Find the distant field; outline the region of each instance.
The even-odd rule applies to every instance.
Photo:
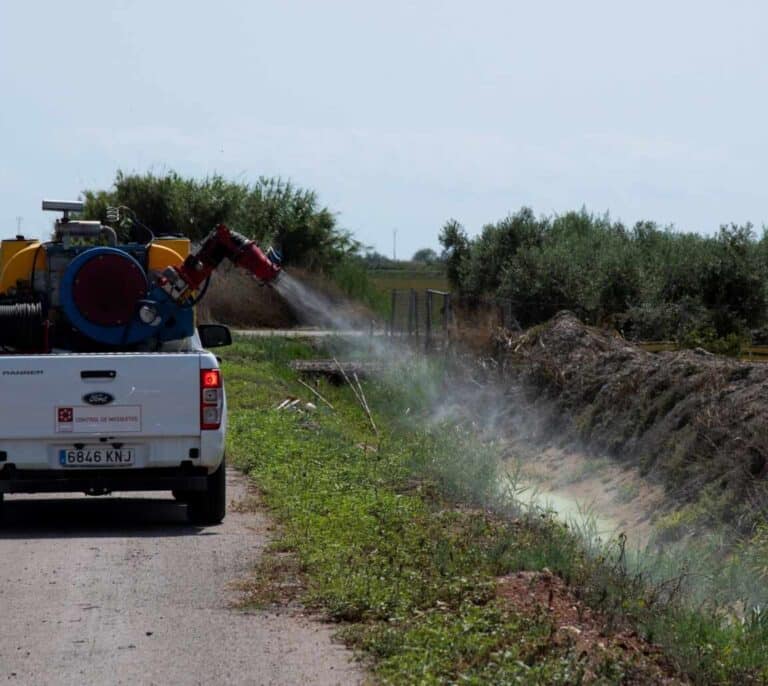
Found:
[[[378,290],[386,293],[394,289],[400,289],[404,290],[411,289],[421,290],[430,289],[449,291],[450,287],[444,274],[439,272],[408,269],[380,269],[369,271],[369,275]]]

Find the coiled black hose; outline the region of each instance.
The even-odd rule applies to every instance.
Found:
[[[38,302],[28,303],[0,304],[0,345],[17,349],[38,349],[42,343],[44,318],[42,303]]]

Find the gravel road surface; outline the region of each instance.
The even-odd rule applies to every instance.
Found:
[[[345,649],[331,641],[332,628],[296,613],[245,612],[231,607],[237,596],[230,583],[248,576],[267,541],[268,521],[263,514],[230,512],[221,526],[200,528],[186,524],[185,510],[164,494],[143,493],[122,497],[89,498],[73,496],[6,496],[5,521],[0,528],[0,683],[41,684],[358,684],[364,674]],[[247,494],[245,477],[230,471],[228,475],[229,502],[238,501]]]

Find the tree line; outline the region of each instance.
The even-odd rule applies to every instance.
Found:
[[[644,220],[631,227],[584,210],[555,216],[537,216],[526,207],[496,223],[485,225],[477,238],[469,238],[462,224],[450,219],[440,233],[449,281],[458,293],[468,299],[489,297],[509,299],[521,325],[527,326],[543,322],[560,310],[569,308],[590,324],[611,324],[632,339],[667,339],[726,352],[751,339],[764,339],[767,332],[768,235],[757,236],[751,224],[722,226],[714,236],[678,232]]]
[[[498,297],[509,301],[521,326],[542,323],[560,310],[569,308],[590,324],[611,324],[632,339],[667,339],[726,352],[735,350],[746,341],[768,342],[768,234],[757,235],[751,224],[722,226],[714,236],[678,232],[645,220],[629,227],[608,217],[581,211],[552,216],[538,216],[525,207],[497,222],[484,226],[478,236],[471,239],[462,225],[450,219],[440,231],[441,256],[428,248],[415,253],[414,262],[444,265],[452,288],[467,301]],[[126,206],[135,212],[116,227],[125,240],[141,239],[141,223],[157,234],[180,234],[199,242],[215,224],[223,222],[265,246],[273,245],[282,251],[285,264],[324,273],[336,281],[346,293],[381,307],[380,298],[366,275],[367,268],[385,266],[390,260],[368,250],[338,225],[335,213],[320,204],[315,192],[276,178],[259,177],[254,183],[231,181],[217,174],[203,179],[186,178],[174,172],[137,174],[117,173],[112,188],[85,190],[85,217],[107,221],[107,207]]]
[[[285,263],[318,271],[331,271],[341,261],[359,252],[361,246],[349,232],[340,228],[333,213],[326,207],[321,206],[314,191],[300,188],[278,178],[261,177],[253,183],[231,181],[217,174],[203,179],[185,178],[173,171],[165,174],[128,174],[118,171],[112,187],[105,190],[84,190],[85,216],[107,222],[107,207],[126,206],[135,213],[136,220],[126,214],[126,220],[119,228],[127,240],[138,234],[137,221],[151,229],[156,235],[179,234],[199,242],[216,224],[223,223],[265,246],[272,245],[281,251]]]
[[[146,241],[149,234],[146,227],[155,235],[182,235],[196,242],[201,241],[215,225],[222,223],[254,240],[264,248],[271,245],[281,251],[284,265],[323,274],[345,294],[366,304],[375,311],[384,311],[386,300],[374,287],[361,256],[364,246],[338,224],[336,215],[320,203],[314,191],[302,188],[280,178],[260,177],[253,183],[229,180],[218,174],[201,179],[185,177],[173,171],[162,174],[128,174],[118,171],[111,187],[107,189],[91,189],[83,191],[85,203],[84,217],[109,222],[107,207],[129,207],[115,227],[122,239]]]

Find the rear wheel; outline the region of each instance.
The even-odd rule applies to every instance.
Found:
[[[188,518],[193,524],[208,525],[220,524],[226,514],[226,474],[225,461],[223,460],[218,469],[207,477],[207,487],[205,491],[199,492],[193,492],[188,495]]]

